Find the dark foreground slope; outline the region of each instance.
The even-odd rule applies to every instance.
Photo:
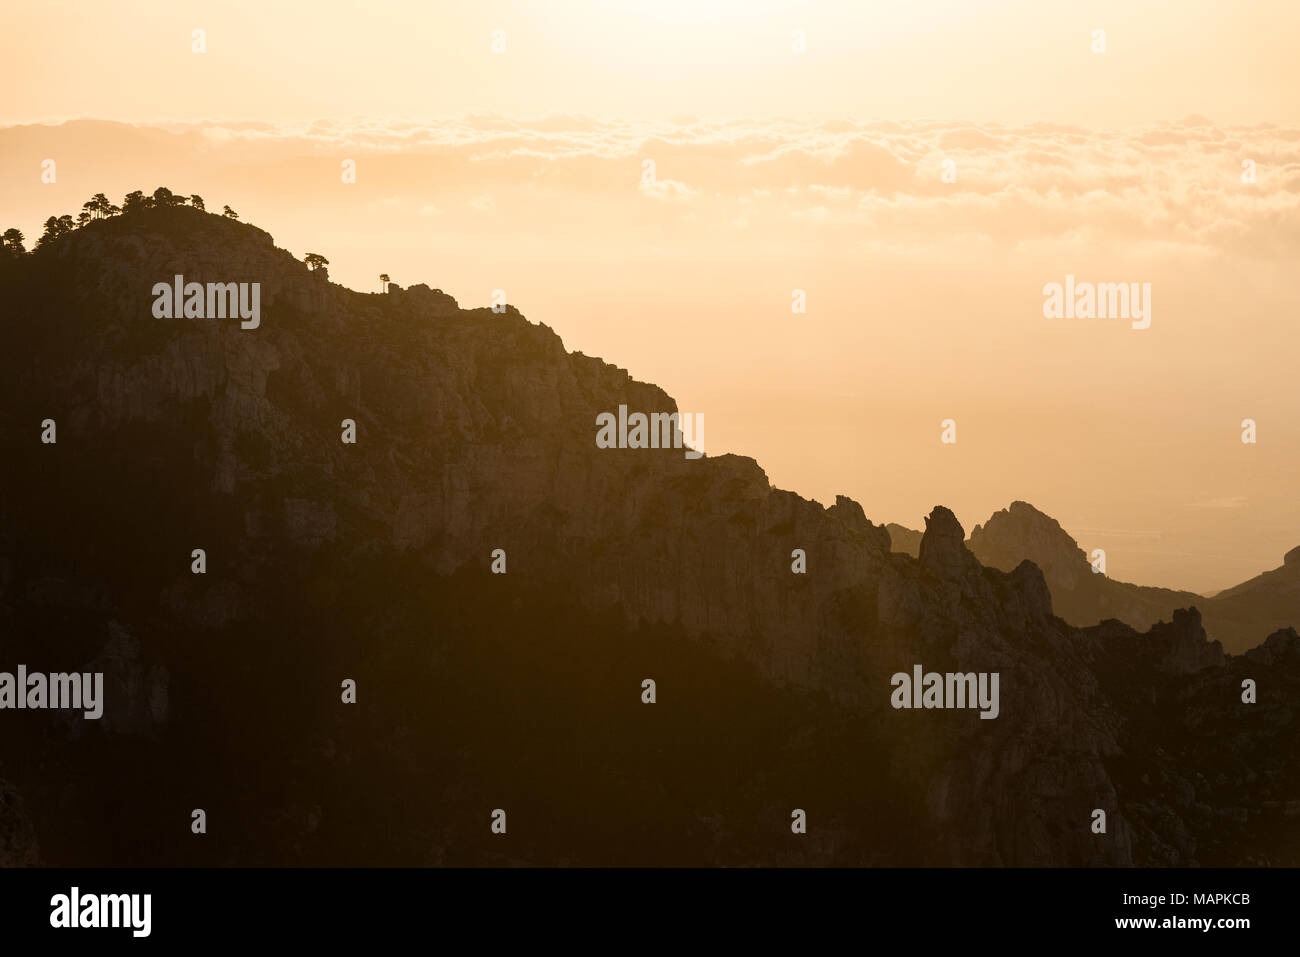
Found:
[[[62,713],[0,711],[0,854],[7,863],[535,863],[1146,864],[1300,863],[1300,785],[1295,752],[1300,639],[1285,631],[1248,656],[1225,658],[1190,611],[1142,635],[1116,622],[1081,631],[1054,617],[1042,572],[1028,562],[1007,573],[979,565],[947,509],[932,512],[918,558],[890,553],[888,534],[845,497],[828,509],[772,487],[754,461],[727,455],[688,461],[679,450],[597,449],[595,416],[611,410],[674,411],[668,395],[599,360],[566,352],[555,333],[510,311],[460,310],[449,297],[423,286],[382,296],[353,293],[309,272],[260,230],[185,208],[150,210],[93,223],[39,252],[0,264],[5,351],[0,355],[0,670],[104,670],[109,684],[104,718],[96,723]],[[233,320],[151,318],[151,287],[179,272],[188,280],[261,282],[262,325],[246,332]],[[890,676],[913,668],[1000,673],[1000,712],[892,709]],[[190,833],[191,809],[207,810],[208,834]],[[1257,681],[1259,703],[1241,703],[1242,679]],[[807,811],[808,834],[791,834],[792,810]],[[192,549],[206,549],[207,574],[191,574]],[[344,678],[357,680],[357,704],[339,701]],[[356,420],[357,444],[340,442],[342,419]],[[507,574],[489,573],[494,548],[506,551]],[[488,828],[495,808],[509,814],[505,836]],[[40,443],[45,418],[57,420],[57,444]],[[641,703],[645,678],[657,681],[657,703]],[[1107,812],[1106,834],[1090,830],[1094,808]],[[807,574],[791,573],[793,550],[806,552]]]

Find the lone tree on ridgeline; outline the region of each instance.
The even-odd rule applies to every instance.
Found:
[[[35,249],[42,249],[59,238],[71,232],[77,227],[71,215],[65,215],[58,217],[51,216],[45,221],[43,234],[37,241]]]
[[[105,194],[101,193],[96,193],[90,202],[94,205],[91,210],[92,216],[97,216],[97,218],[108,218],[121,212],[121,210],[110,202]]]
[[[387,272],[379,275],[379,279],[381,284],[381,292],[386,292],[388,285],[391,280]]]
[[[238,220],[239,218],[238,214],[228,205],[224,205],[222,215],[225,218],[234,220]]]
[[[155,205],[163,207],[183,205],[186,200],[182,197],[178,196],[166,187],[160,186],[153,192],[153,198]]]
[[[190,205],[201,211],[205,211],[205,205],[202,197],[197,194],[193,194],[189,197]]]
[[[82,209],[88,215],[89,219],[103,219],[117,214],[122,211],[110,202],[105,194],[97,193],[83,205]]]
[[[36,242],[35,249],[41,249],[59,236],[59,223],[57,217],[51,216],[43,223],[43,232]]]
[[[0,238],[1,247],[6,254],[15,255],[20,255],[25,253],[24,242],[24,236],[20,230],[12,227],[4,231]]]
[[[314,271],[318,270],[328,265],[328,259],[317,253],[309,253],[305,255],[304,261],[310,271]]]

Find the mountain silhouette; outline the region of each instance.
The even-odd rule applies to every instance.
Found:
[[[1054,611],[1071,624],[1084,627],[1115,617],[1142,631],[1171,617],[1176,609],[1197,606],[1201,612],[1207,633],[1231,652],[1240,653],[1259,644],[1271,633],[1300,624],[1300,547],[1288,553],[1282,566],[1209,597],[1189,592],[1120,582],[1093,570],[1086,554],[1058,522],[1026,502],[1018,501],[997,512],[984,524],[974,526],[967,544],[983,565],[1009,571],[1027,559],[1042,569],[1052,597]],[[919,533],[891,523],[888,527],[895,550],[918,555]]]
[[[361,294],[329,282],[252,225],[183,205],[145,207],[90,222],[29,252],[0,257],[0,301],[7,347],[0,359],[0,668],[104,671],[107,703],[98,723],[51,712],[8,712],[0,724],[0,855],[15,864],[817,864],[1180,865],[1300,863],[1295,728],[1300,637],[1280,630],[1244,656],[1225,655],[1190,607],[1141,631],[1115,619],[1082,629],[1057,616],[1043,569],[1025,560],[1004,571],[981,563],[949,509],[933,509],[914,558],[891,550],[891,533],[843,495],[828,507],[774,487],[754,460],[727,454],[691,459],[675,448],[598,448],[596,417],[619,410],[676,413],[672,397],[600,359],[567,352],[555,332],[507,309],[467,308],[426,284]],[[260,283],[260,325],[243,329],[238,318],[154,318],[152,289],[177,277],[200,283]],[[896,708],[891,679],[924,671],[1000,675],[1000,708],[991,721],[971,709]],[[489,832],[493,809],[509,813],[508,836]],[[210,834],[190,833],[193,808],[206,810]],[[807,834],[791,832],[793,810],[807,812]],[[342,681],[356,681],[356,704],[340,702]],[[1242,703],[1247,678],[1259,687],[1257,704]],[[204,549],[206,572],[193,573],[193,550]],[[46,419],[57,424],[57,442],[42,442]]]

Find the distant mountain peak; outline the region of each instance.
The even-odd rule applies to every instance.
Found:
[[[1190,592],[1131,584],[1094,571],[1086,553],[1060,523],[1027,502],[1017,500],[991,516],[984,525],[973,528],[968,547],[981,564],[1009,572],[1025,559],[1040,567],[1051,591],[1055,612],[1074,625],[1085,626],[1113,617],[1142,630],[1174,615],[1178,622],[1179,609],[1195,603],[1197,628],[1203,611],[1206,629],[1230,651],[1238,653],[1257,644],[1262,637],[1295,622],[1300,599],[1297,575],[1300,570],[1300,546],[1286,553],[1283,566],[1206,598]]]
[[[1011,571],[1023,559],[1031,560],[1040,567],[1049,581],[1064,582],[1070,588],[1075,588],[1080,576],[1091,573],[1091,567],[1084,552],[1058,521],[1026,502],[1017,500],[1008,507],[995,513],[982,525],[976,525],[971,531],[970,548],[984,564]]]

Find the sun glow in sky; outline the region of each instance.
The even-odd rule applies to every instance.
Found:
[[[422,118],[469,111],[532,115],[559,112],[650,118],[680,116],[849,116],[860,119],[937,117],[1019,122],[1038,120],[1110,127],[1168,120],[1193,112],[1236,122],[1300,120],[1292,46],[1300,27],[1300,5],[1282,0],[1182,0],[1176,5],[1136,0],[903,0],[782,2],[778,0],[541,0],[349,0],[265,3],[260,0],[200,0],[180,5],[134,0],[109,4],[55,0],[8,6],[1,46],[11,81],[0,109],[0,123],[86,116],[127,120],[221,118],[280,120],[396,116]],[[1107,30],[1106,56],[1090,53],[1091,31]],[[192,30],[206,30],[207,53],[191,53]],[[505,53],[491,52],[493,30],[505,31]],[[796,29],[806,33],[806,53],[791,52]]]
[[[1085,548],[1106,547],[1111,574],[1122,580],[1204,590],[1225,587],[1279,564],[1300,530],[1300,394],[1293,386],[1300,298],[1290,277],[1300,253],[1300,82],[1294,52],[1300,5],[1284,0],[873,0],[504,0],[122,3],[55,0],[6,9],[0,54],[11,80],[0,103],[0,228],[17,225],[33,240],[47,215],[77,211],[87,196],[164,185],[233,206],[296,255],[324,252],[334,281],[370,290],[382,271],[404,286],[424,281],[475,307],[501,287],[528,318],[555,328],[568,348],[599,356],[667,389],[686,411],[706,414],[710,450],[755,456],[774,484],[826,502],[851,494],[875,521],[917,526],[935,503],[951,506],[968,529],[1018,497],[1057,517]],[[1041,288],[1064,277],[1153,283],[1155,316],[1147,332],[1043,320]],[[1259,418],[1261,443],[1243,456],[1238,422]],[[939,422],[957,416],[960,444],[939,447]],[[791,321],[793,288],[807,289],[808,315]],[[40,183],[40,162],[58,158],[58,184]],[[341,158],[357,158],[356,184],[339,183]],[[1243,160],[1258,162],[1258,183],[1242,185]],[[103,122],[12,128],[81,117]],[[1105,30],[1106,53],[1091,52],[1095,29]],[[655,183],[640,182],[646,159],[656,162]],[[193,30],[204,30],[206,53],[192,52]],[[944,160],[955,163],[956,182],[940,180]]]

